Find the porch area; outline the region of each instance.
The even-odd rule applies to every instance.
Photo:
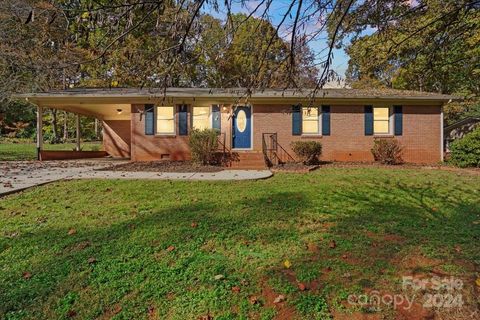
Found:
[[[62,102],[56,102],[37,104],[36,117],[36,158],[41,161],[58,160],[88,159],[109,157],[123,159],[130,159],[130,110],[131,106],[128,104],[115,104],[107,103],[101,104],[82,102],[72,102],[64,101]],[[47,149],[44,146],[46,141],[45,136],[45,119],[46,109],[60,110],[65,112],[65,118],[67,113],[74,114],[75,122],[75,130],[73,148],[69,148],[58,143],[58,150],[53,144],[49,144]],[[99,143],[93,146],[82,137],[83,127],[85,124],[84,118],[92,119],[90,122],[94,123],[96,136],[99,138]]]

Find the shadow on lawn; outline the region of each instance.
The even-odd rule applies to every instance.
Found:
[[[398,182],[391,188],[380,186],[365,190],[351,188],[345,191],[336,191],[333,197],[337,201],[352,205],[356,210],[337,216],[332,216],[331,221],[336,223],[332,231],[352,237],[359,236],[364,237],[370,231],[388,235],[397,235],[406,239],[398,249],[407,252],[409,248],[413,250],[422,246],[428,249],[432,255],[446,258],[453,257],[480,263],[480,250],[474,245],[480,238],[480,226],[474,222],[480,217],[480,202],[473,197],[465,201],[464,194],[455,190],[446,193],[433,185],[426,187],[417,187]],[[455,250],[454,246],[463,246],[462,250]]]
[[[184,275],[192,278],[182,280],[193,286],[199,280],[197,274],[206,270],[196,270],[196,258],[216,272],[231,269],[228,258],[218,257],[216,253],[203,252],[202,248],[211,238],[218,242],[224,241],[226,246],[232,246],[241,241],[260,241],[266,245],[273,244],[277,246],[295,236],[294,229],[290,228],[292,219],[300,214],[303,208],[309,206],[309,201],[300,192],[280,192],[265,196],[255,196],[230,201],[220,208],[216,202],[206,200],[181,203],[162,209],[139,209],[124,221],[105,226],[78,229],[74,235],[68,235],[65,229],[61,228],[23,234],[16,238],[8,240],[6,247],[11,248],[17,247],[24,248],[36,244],[36,252],[48,251],[52,246],[59,247],[55,255],[37,256],[27,270],[32,276],[27,280],[23,279],[21,274],[9,274],[7,280],[0,284],[0,315],[17,310],[32,308],[53,299],[59,299],[71,290],[79,290],[92,285],[98,287],[113,285],[106,292],[102,303],[110,305],[132,290],[139,290],[130,283],[131,279],[119,280],[126,278],[136,278],[135,273],[143,274],[148,278],[150,272],[170,272],[169,268],[180,262],[179,268],[189,269]],[[179,289],[179,284],[174,281],[165,284],[154,294],[162,296]],[[175,251],[169,257],[166,249],[170,246],[175,246]],[[96,263],[87,262],[92,257],[96,259]],[[196,227],[192,227],[192,222],[199,223]],[[213,256],[211,262],[207,259],[209,255]]]
[[[227,199],[221,206],[213,200],[185,200],[161,209],[147,206],[137,208],[123,221],[103,226],[95,226],[77,230],[77,234],[69,236],[66,229],[52,229],[22,235],[18,238],[8,240],[7,248],[25,248],[35,243],[38,251],[47,251],[52,246],[59,247],[57,254],[34,258],[28,270],[33,276],[28,280],[23,279],[21,274],[8,275],[6,281],[0,283],[0,315],[17,310],[45,308],[42,304],[51,304],[50,309],[68,292],[92,288],[102,293],[92,303],[90,311],[98,315],[133,292],[144,295],[141,302],[164,299],[171,293],[201,286],[221,286],[217,291],[222,295],[230,294],[230,287],[234,282],[227,282],[224,286],[212,281],[212,276],[219,273],[234,274],[239,278],[248,267],[249,261],[236,256],[239,243],[247,241],[282,249],[291,247],[293,242],[299,240],[299,219],[313,219],[303,214],[304,209],[312,210],[314,194],[298,191],[290,191]],[[476,245],[479,239],[480,226],[472,223],[480,213],[480,204],[471,197],[465,198],[461,191],[452,190],[447,196],[433,185],[421,188],[399,182],[388,186],[338,189],[326,200],[343,205],[329,217],[334,226],[326,232],[334,239],[338,240],[338,249],[342,250],[343,243],[349,242],[351,252],[368,253],[372,248],[366,248],[364,241],[355,241],[365,237],[368,230],[383,234],[395,234],[406,238],[404,242],[394,244],[394,253],[416,250],[420,245],[435,249],[442,254],[451,253],[455,245],[462,245],[462,251],[454,254],[468,261],[480,260],[480,255]],[[305,260],[292,250],[290,258],[295,269]],[[199,299],[198,313],[210,307],[204,297]],[[271,270],[261,270],[258,279],[269,275]],[[97,263],[88,264],[90,257],[97,258]],[[301,232],[320,233],[315,228]],[[176,248],[170,254],[166,250],[170,245]],[[391,252],[391,248],[380,248],[374,250]],[[86,247],[78,249],[79,243],[89,243]],[[333,249],[331,255],[340,255]],[[215,243],[209,247],[210,240]]]

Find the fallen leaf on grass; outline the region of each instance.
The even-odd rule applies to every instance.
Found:
[[[329,248],[333,249],[336,248],[336,244],[335,240],[331,240],[333,241],[330,241],[329,246]]]
[[[71,228],[70,230],[69,228],[68,235],[72,235],[76,234],[77,231],[75,229]]]
[[[76,316],[77,314],[78,313],[74,310],[69,310],[66,315],[67,315],[68,318],[72,318]]]
[[[241,289],[239,288],[241,287],[235,286],[234,286],[231,288],[232,292],[237,293],[239,293]]]
[[[477,278],[476,283],[477,286],[480,287],[480,278]]]
[[[118,304],[116,304],[112,311],[113,314],[115,315],[121,312],[122,310],[122,306]]]
[[[220,274],[216,275],[214,277],[215,280],[221,280],[225,278],[224,275]]]
[[[33,275],[29,272],[23,272],[23,275],[22,273],[23,278],[27,280],[31,278],[32,276]]]
[[[149,306],[147,312],[149,320],[150,319],[155,319],[156,317],[156,311],[155,307],[151,306]]]
[[[191,225],[192,228],[196,228],[198,225],[196,222],[192,222]]]
[[[300,291],[305,291],[307,289],[305,285],[306,284],[304,284],[300,282],[299,284],[298,282],[298,287]]]
[[[252,304],[253,305],[258,303],[259,301],[257,296],[250,296],[248,300],[249,300],[250,304]]]
[[[311,252],[317,252],[318,250],[318,246],[314,243],[311,242],[307,244],[307,250]]]
[[[280,295],[276,297],[273,302],[275,304],[277,304],[284,301],[285,300],[285,296],[284,295]]]
[[[175,250],[175,247],[173,246],[169,246],[166,250],[168,251],[166,252],[171,252]]]
[[[96,262],[97,261],[96,258],[92,257],[91,257],[86,261],[90,264],[92,264]]]
[[[284,262],[284,266],[288,269],[292,266],[291,262],[289,260],[285,260]]]
[[[454,248],[457,253],[458,251],[458,253],[462,251],[461,247],[458,245],[457,244]]]

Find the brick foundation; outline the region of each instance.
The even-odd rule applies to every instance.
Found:
[[[40,161],[57,160],[69,160],[76,159],[97,158],[101,158],[107,156],[107,152],[103,151],[76,151],[54,150],[56,151],[50,150],[42,150],[40,153]]]

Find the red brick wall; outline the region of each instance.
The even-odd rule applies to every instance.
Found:
[[[322,143],[323,149],[322,160],[331,161],[374,161],[370,151],[375,137],[364,135],[364,106],[351,106],[331,105],[331,129],[330,136],[309,137],[301,136],[292,136],[292,125],[291,106],[287,105],[282,107],[267,105],[254,105],[254,150],[261,150],[262,143],[261,132],[278,132],[278,141],[291,155],[290,142],[297,140],[316,140]],[[435,163],[441,160],[440,140],[441,132],[440,126],[441,108],[437,106],[403,106],[403,136],[396,136],[404,148],[403,158],[406,162],[423,163]]]
[[[331,105],[331,136],[316,137],[292,136],[292,124],[291,105],[253,105],[253,150],[262,151],[262,132],[278,133],[278,141],[291,155],[290,142],[297,140],[316,140],[322,143],[323,147],[322,161],[374,161],[370,152],[375,136],[364,136],[364,106]],[[437,106],[403,106],[403,135],[396,137],[404,147],[403,159],[408,162],[425,163],[434,163],[441,160],[440,152],[440,126],[441,108]],[[144,131],[144,117],[140,120],[139,110],[143,110],[143,105],[133,105],[132,110],[132,138],[131,157],[134,161],[157,160],[166,157],[175,160],[189,159],[188,136],[145,136]],[[222,110],[221,130],[226,136],[227,146],[231,147],[231,120],[227,111]],[[190,124],[190,108],[188,116]]]
[[[57,150],[42,150],[40,153],[40,161],[55,160],[68,160],[75,159],[96,158],[101,158],[107,156],[107,153],[104,151],[79,151]]]
[[[103,138],[104,150],[110,155],[114,157],[119,157],[126,158],[130,157],[131,131],[130,124],[130,120],[104,120],[103,123]]]
[[[185,160],[190,158],[190,154],[188,144],[188,136],[178,136],[178,119],[177,117],[175,127],[177,132],[176,136],[167,136],[145,135],[145,116],[140,113],[144,110],[144,105],[132,105],[132,109],[131,113],[132,117],[131,134],[132,138],[131,151],[131,161],[150,161],[163,159],[178,160]],[[190,110],[189,108],[188,118],[190,121]],[[177,112],[174,116],[178,117]]]

